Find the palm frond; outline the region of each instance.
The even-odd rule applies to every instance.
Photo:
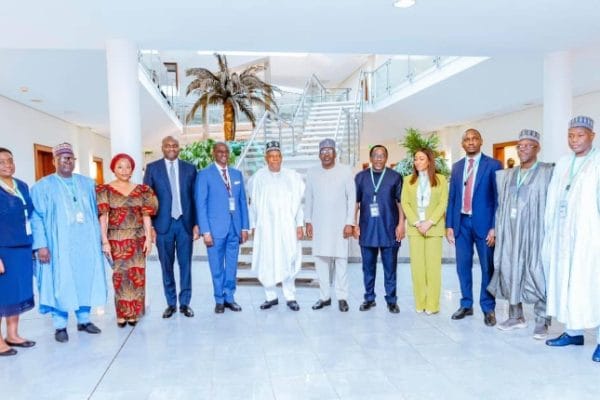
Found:
[[[256,125],[256,116],[252,108],[249,104],[242,102],[238,103],[240,111],[247,116],[248,119],[252,124],[253,129]]]
[[[217,53],[216,53],[214,54],[217,59],[219,66],[220,72],[224,72],[227,76],[228,75],[230,74],[228,66],[227,59],[225,55],[221,55]]]

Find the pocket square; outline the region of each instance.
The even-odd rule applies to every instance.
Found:
[[[235,185],[239,185],[240,183],[240,181],[234,181],[233,184]]]

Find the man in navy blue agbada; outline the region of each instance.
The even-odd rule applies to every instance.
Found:
[[[401,240],[405,235],[405,218],[400,203],[400,195],[402,187],[402,180],[401,175],[386,166],[388,155],[387,149],[381,145],[371,147],[370,154],[371,167],[360,172],[355,176],[357,209],[360,213],[360,219],[355,225],[354,237],[359,239],[361,250],[365,290],[364,301],[360,307],[360,311],[368,310],[376,305],[374,288],[376,275],[376,265],[378,254],[381,253],[384,275],[385,297],[389,311],[396,314],[400,311],[397,304],[396,285],[397,256]]]
[[[462,296],[459,309],[452,315],[452,319],[457,320],[473,314],[472,268],[473,264],[474,246],[477,250],[481,269],[480,305],[484,315],[484,323],[488,326],[496,325],[495,310],[495,298],[487,289],[493,273],[493,247],[495,243],[495,215],[498,203],[498,198],[495,172],[501,168],[500,162],[481,153],[482,139],[480,132],[474,129],[467,129],[462,138],[462,146],[466,153],[466,157],[453,164],[450,182],[448,205],[446,215],[447,239],[449,243],[456,246],[456,258],[457,270]]]

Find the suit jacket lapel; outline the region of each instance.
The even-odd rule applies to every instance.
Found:
[[[169,183],[170,182],[166,164],[164,157],[159,163],[158,168],[158,174],[163,176],[158,176],[157,179],[158,182],[165,182]],[[167,184],[167,190],[171,195],[172,196],[170,184]]]
[[[183,198],[183,196],[181,196],[182,189],[184,186],[184,167],[183,162],[179,159],[177,160],[178,166],[179,190],[180,198]],[[182,206],[183,208],[183,203]]]
[[[473,192],[474,194],[477,189],[485,173],[486,175],[486,171],[488,167],[488,163],[487,160],[483,154],[482,153],[481,158],[479,164],[475,181],[475,184],[473,188]]]

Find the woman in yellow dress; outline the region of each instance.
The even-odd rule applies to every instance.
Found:
[[[448,186],[446,178],[442,175],[435,172],[435,155],[430,149],[421,148],[415,152],[414,159],[413,174],[404,178],[401,201],[408,225],[407,233],[409,240],[409,250],[415,306],[417,313],[425,312],[430,315],[439,312],[439,303],[441,287],[441,274],[442,240],[445,233],[445,212],[448,201]]]

